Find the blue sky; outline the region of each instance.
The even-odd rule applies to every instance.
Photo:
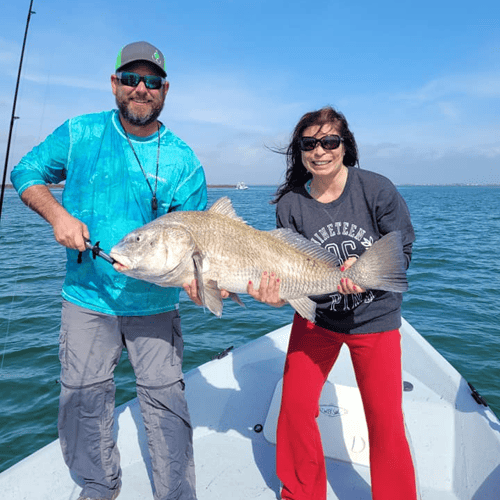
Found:
[[[346,115],[359,146],[361,167],[387,176],[397,183],[500,183],[500,5],[498,1],[462,2],[443,0],[403,1],[272,0],[164,1],[159,2],[35,0],[29,32],[18,101],[16,123],[9,165],[13,165],[28,151],[68,117],[115,107],[109,80],[119,48],[132,41],[146,40],[158,46],[165,54],[170,88],[161,120],[192,147],[204,165],[209,183],[277,184],[283,181],[285,165],[283,157],[267,149],[286,145],[297,120],[306,112],[331,104]],[[0,22],[0,155],[3,167],[15,86],[29,0],[3,4]]]

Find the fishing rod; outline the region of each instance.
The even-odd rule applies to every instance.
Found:
[[[31,17],[31,14],[37,13],[32,10],[33,0],[31,0],[27,19],[19,67],[17,81],[15,91],[12,113],[8,138],[7,145],[5,163],[1,188],[0,199],[0,218],[1,218],[4,196],[6,181],[8,162],[9,157],[12,134],[15,120],[19,118],[15,116],[16,105],[18,92],[20,81],[23,60],[29,25]]]

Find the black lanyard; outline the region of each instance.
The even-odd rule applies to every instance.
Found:
[[[158,138],[157,159],[156,170],[155,187],[154,192],[143,167],[135,150],[126,130],[122,127],[124,131],[126,138],[132,150],[146,181],[153,196],[151,202],[152,209],[154,214],[157,212],[158,206],[158,201],[156,195],[157,191],[158,173],[159,169],[160,147],[160,126],[158,123]]]

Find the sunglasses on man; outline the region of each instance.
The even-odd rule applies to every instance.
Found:
[[[165,82],[165,78],[155,75],[148,75],[142,76],[138,74],[131,72],[117,72],[116,75],[121,84],[131,87],[137,87],[141,81],[145,84],[146,88],[155,90],[160,89]]]
[[[324,150],[332,150],[337,149],[344,140],[344,139],[337,135],[329,135],[319,139],[313,137],[309,137],[305,136],[300,139],[300,149],[303,151],[311,151],[315,149],[319,142]]]

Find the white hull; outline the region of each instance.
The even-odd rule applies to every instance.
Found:
[[[275,426],[279,405],[279,391],[290,326],[286,326],[237,349],[222,359],[209,362],[186,374],[187,394],[193,426],[198,500],[278,499],[280,485],[275,473]],[[405,321],[402,328],[404,380],[413,385],[413,390],[404,394],[404,409],[423,500],[492,500],[500,497],[500,423],[491,410],[474,401],[467,382]],[[367,436],[363,413],[348,352],[344,348],[329,378],[322,395],[319,425],[322,432],[328,471],[328,500],[370,500]],[[0,490],[2,498],[13,500],[75,500],[81,489],[64,465],[57,440],[0,474]],[[137,399],[116,409],[118,441],[123,472],[123,485],[119,500],[147,500],[153,498],[146,441]],[[255,425],[263,426],[263,432],[256,432]]]

